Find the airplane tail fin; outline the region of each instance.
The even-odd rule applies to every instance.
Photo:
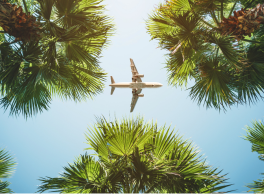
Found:
[[[112,76],[110,76],[111,80],[111,84],[114,84],[115,82]],[[116,88],[112,86],[111,89],[111,95],[112,95],[115,89]]]
[[[111,84],[115,83],[115,82],[112,76],[110,76],[111,80]]]

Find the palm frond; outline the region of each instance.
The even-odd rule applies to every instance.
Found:
[[[229,65],[233,66],[234,68],[234,65],[238,65],[239,60],[241,56],[240,53],[241,52],[233,47],[231,38],[227,36],[220,36],[219,34],[213,33],[207,33],[208,39],[206,40],[210,43],[216,44],[219,48],[221,52],[225,58],[229,63]]]
[[[247,185],[246,186],[251,189],[249,190],[252,191],[255,193],[263,193],[264,191],[264,179],[262,180],[258,179],[258,181],[253,181],[255,182]]]
[[[243,136],[245,140],[248,140],[251,144],[252,142],[252,152],[257,152],[259,154],[264,154],[264,126],[262,122],[261,121],[257,122],[258,121],[252,121],[253,127],[246,126],[246,130],[247,134],[246,136]]]
[[[261,63],[257,63],[253,62],[249,67],[244,68],[243,72],[241,72],[236,82],[235,81],[235,86],[237,90],[238,95],[238,99],[244,103],[249,102],[249,104],[257,102],[259,99],[263,99],[264,85],[264,77],[263,75],[264,71],[263,64]]]
[[[0,178],[9,178],[13,172],[15,168],[16,164],[14,161],[14,159],[10,156],[8,152],[3,149],[0,149]]]
[[[51,20],[50,19],[53,6],[56,0],[37,0],[40,6],[39,5],[39,10],[36,11],[40,14],[41,14],[42,17],[47,21]]]
[[[7,187],[11,184],[10,183],[6,181],[1,181],[0,179],[0,193],[13,193],[13,191],[9,188]]]
[[[13,191],[9,188],[7,187],[11,184],[7,181],[2,181],[1,179],[10,178],[14,171],[16,164],[16,163],[11,155],[4,149],[0,149],[0,189],[0,193],[13,193]]]
[[[45,109],[46,111],[49,107],[49,104],[51,100],[50,94],[46,87],[41,84],[37,84],[34,86],[29,85],[25,86],[25,83],[18,88],[14,88],[14,89],[7,92],[6,96],[0,100],[0,103],[5,110],[7,110],[10,106],[10,114],[19,115],[21,112],[25,117],[29,117],[43,111]]]
[[[264,126],[261,121],[254,121],[252,122],[253,126],[252,127],[246,126],[246,129],[247,135],[242,138],[248,141],[252,144],[252,152],[257,152],[259,155],[260,153],[259,158],[260,160],[264,161]],[[250,190],[254,192],[254,193],[259,192],[264,192],[264,179],[262,180],[254,181],[254,183],[249,184],[245,185],[250,188]],[[264,173],[261,174],[264,175]]]
[[[106,155],[101,155],[104,153],[108,155],[109,152],[116,156],[126,156],[131,155],[136,145],[140,150],[144,149],[144,145],[147,140],[152,137],[152,131],[149,131],[149,126],[143,124],[143,119],[137,119],[136,121],[128,119],[123,121],[120,125],[118,119],[111,123],[107,122],[105,118],[99,118],[97,121],[97,125],[91,129],[90,128],[88,133],[91,135],[86,135],[87,140],[94,150],[95,151],[102,156],[106,158]],[[108,149],[103,148],[103,153],[99,153],[98,146],[105,145]],[[96,139],[100,137],[100,139]]]
[[[197,100],[199,106],[203,101],[207,108],[214,106],[213,107],[220,110],[222,107],[225,111],[225,107],[230,106],[237,102],[238,102],[236,93],[232,89],[232,84],[230,84],[233,78],[232,74],[226,71],[225,66],[221,61],[221,59],[217,57],[212,57],[211,59],[207,59],[200,64],[200,70],[202,74],[201,76],[197,77],[196,84],[190,88],[190,96],[192,100]]]
[[[116,188],[114,186],[114,181],[104,169],[99,162],[89,155],[85,154],[80,156],[73,164],[69,164],[69,166],[64,168],[65,172],[61,173],[59,178],[52,178],[48,177],[39,179],[43,184],[38,187],[38,192],[43,192],[47,190],[53,190],[53,192],[76,193],[94,193],[94,192],[98,193],[115,192]],[[111,180],[113,184],[109,184],[110,180]]]

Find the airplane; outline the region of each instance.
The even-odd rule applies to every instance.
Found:
[[[111,84],[108,86],[111,86],[111,95],[112,95],[116,87],[119,88],[131,88],[132,90],[132,95],[133,93],[130,112],[133,112],[134,109],[136,104],[139,97],[144,97],[144,94],[141,94],[142,89],[145,88],[157,88],[162,86],[163,85],[157,82],[142,82],[141,78],[145,77],[144,76],[143,74],[139,74],[137,70],[133,60],[130,58],[131,65],[130,65],[132,73],[132,82],[125,82],[115,83],[115,82],[112,76],[110,76],[111,80]]]

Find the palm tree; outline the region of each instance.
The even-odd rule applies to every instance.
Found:
[[[260,154],[259,159],[263,161],[264,161],[264,126],[262,122],[261,121],[257,122],[257,121],[252,121],[253,127],[246,126],[246,130],[247,134],[248,135],[244,136],[244,139],[250,141],[248,142],[252,143],[252,152],[258,152],[256,153]],[[247,187],[251,188],[249,189],[256,193],[258,192],[263,193],[264,191],[264,179],[263,180],[253,181],[255,182],[247,185]],[[264,175],[264,173],[261,174]]]
[[[225,17],[229,18],[235,9],[240,5],[238,1],[220,0],[170,0],[165,3],[160,5],[147,20],[147,29],[152,38],[159,40],[160,47],[169,51],[167,58],[168,81],[170,85],[175,86],[187,87],[187,84],[190,79],[195,79],[195,85],[189,88],[191,99],[196,100],[199,105],[203,103],[207,108],[212,107],[220,110],[235,104],[240,104],[253,103],[262,98],[261,94],[264,90],[264,70],[262,67],[264,62],[261,51],[256,53],[253,52],[252,48],[248,48],[244,41],[248,41],[247,39],[237,40],[230,34],[225,33],[223,29],[228,29],[224,25]],[[247,58],[254,53],[254,58]],[[260,57],[256,62],[256,58]]]
[[[206,164],[206,161],[199,156],[199,152],[192,142],[185,140],[165,126],[158,128],[156,123],[145,123],[142,117],[129,119],[123,118],[120,122],[116,119],[112,122],[102,117],[97,119],[97,123],[93,126],[88,128],[86,135],[87,144],[91,146],[86,150],[92,150],[98,158],[95,158],[86,154],[81,156],[72,164],[64,168],[65,172],[61,173],[59,178],[44,177],[39,180],[43,183],[39,188],[38,192],[43,192],[49,190],[65,193],[72,192],[85,193],[98,192],[103,193],[107,192],[136,193],[142,192],[185,193],[197,192],[202,193],[213,192],[229,186],[225,183],[226,179],[216,169]]]
[[[3,149],[0,149],[0,188],[0,193],[12,193],[13,191],[9,188],[7,187],[11,184],[7,181],[5,181],[1,180],[1,179],[5,178],[9,178],[12,174],[15,166],[17,164],[13,161],[15,160],[8,154],[8,152]]]
[[[105,74],[99,65],[98,59],[102,50],[108,43],[108,39],[111,35],[113,31],[113,25],[108,17],[103,14],[104,6],[100,4],[102,0],[39,0],[29,8],[34,14],[29,13],[27,6],[27,2],[23,0],[26,13],[23,12],[22,8],[15,5],[9,4],[4,0],[0,0],[0,12],[5,13],[5,17],[1,17],[0,24],[3,29],[1,36],[2,43],[0,46],[1,59],[0,68],[0,86],[2,99],[0,99],[0,103],[5,110],[10,109],[10,114],[22,114],[26,117],[33,115],[48,109],[53,96],[58,96],[65,99],[70,99],[77,101],[92,99],[103,90]],[[21,1],[17,1],[18,6]]]

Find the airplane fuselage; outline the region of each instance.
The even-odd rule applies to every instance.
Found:
[[[108,86],[110,86],[118,88],[130,88],[135,89],[150,88],[157,88],[162,86],[163,85],[157,82],[120,82],[118,83],[113,83]]]

